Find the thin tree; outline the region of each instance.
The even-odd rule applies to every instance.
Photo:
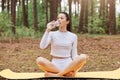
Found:
[[[56,20],[57,16],[57,0],[50,0],[50,21],[55,20]]]
[[[69,29],[67,30],[72,31],[72,16],[71,9],[72,5],[71,7],[72,3],[72,0],[69,0],[69,10],[70,22],[70,27],[67,28]]]
[[[33,0],[33,8],[34,20],[34,29],[37,30],[38,28],[38,24],[37,11],[37,6],[36,2],[37,4],[36,0]]]
[[[93,24],[93,19],[94,15],[93,17],[94,13],[94,1],[92,0],[90,0],[90,4],[91,6],[90,10],[91,12],[90,11],[91,20],[91,24]]]
[[[85,6],[85,2],[84,1],[86,0],[81,0],[81,5],[80,18],[78,30],[78,33],[82,33],[84,28],[83,29],[84,23],[84,16],[85,8],[84,10]]]
[[[15,35],[16,31],[15,29],[16,23],[16,0],[11,0],[11,17],[12,27],[12,31]]]
[[[5,4],[6,0],[1,0],[2,7],[2,11],[4,11],[5,7]]]
[[[77,15],[77,0],[73,0],[75,7],[74,6],[75,10],[75,18]]]
[[[78,6],[77,6],[78,10],[78,12],[80,12],[80,8],[79,5],[81,4],[80,1],[82,0],[77,0]]]
[[[27,6],[29,5],[26,4],[25,6],[25,1],[26,0],[22,0],[22,9],[23,13],[22,11],[23,15],[22,18],[23,16],[23,25],[27,27],[28,27],[28,11]],[[28,0],[26,2],[26,3],[28,3]]]
[[[116,17],[115,12],[115,0],[109,0],[110,7],[109,8],[109,34],[116,34],[116,18],[115,15]]]
[[[109,19],[109,15],[108,17],[109,13],[109,8],[108,4],[109,6],[109,1],[107,0],[105,2],[105,15],[106,19],[105,24],[106,28],[105,26],[105,33],[109,34],[109,20],[108,22]]]
[[[99,16],[103,18],[105,18],[105,0],[100,0],[100,15]]]
[[[88,0],[85,0],[85,11],[84,15],[85,13],[84,17],[85,15],[84,26],[84,32],[88,32],[87,28],[88,26]]]
[[[60,8],[59,10],[61,13],[61,1],[63,0],[57,0],[58,6]]]
[[[106,1],[108,0],[100,0],[100,15],[99,16],[102,21],[102,25],[101,25],[105,30],[106,32],[106,25],[107,27],[106,23],[107,21],[106,14],[107,16],[106,12],[107,14],[106,9]]]
[[[45,6],[46,12],[45,10],[46,14],[46,25],[48,22],[48,0],[45,0]]]
[[[7,10],[9,14],[10,8],[10,0],[7,0]]]

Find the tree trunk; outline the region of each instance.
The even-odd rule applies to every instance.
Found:
[[[109,13],[109,7],[108,6],[109,2],[110,1],[106,0],[105,5],[105,15],[106,19],[105,26],[106,24],[105,33],[109,34],[109,20],[108,22],[109,18],[109,15],[108,17]]]
[[[87,28],[88,26],[88,0],[85,0],[85,19],[84,28],[84,32],[88,32]]]
[[[84,7],[85,9],[85,4],[84,0],[81,0],[81,8],[80,15],[80,19],[79,23],[78,32],[81,33],[83,32],[84,18],[84,9],[85,11]]]
[[[2,11],[4,11],[5,7],[5,0],[1,0],[2,2],[1,1],[2,7]]]
[[[45,7],[46,11],[46,25],[48,22],[48,0],[45,0],[45,5],[46,9]]]
[[[50,0],[50,21],[55,20],[56,20],[57,16],[57,0]]]
[[[61,12],[61,1],[63,0],[59,0],[59,4],[58,2],[60,9],[59,11]]]
[[[77,1],[78,5],[77,7],[78,9],[78,13],[80,11],[80,6],[79,8],[80,0]],[[80,14],[78,14],[78,15],[79,15]]]
[[[12,31],[15,35],[16,32],[15,30],[16,22],[16,0],[12,0],[11,3],[11,17],[12,27]]]
[[[37,7],[36,0],[33,0],[33,8],[34,20],[34,29],[37,30],[38,28],[38,24],[37,11]]]
[[[28,11],[28,0],[26,0],[26,12],[27,18],[26,16],[27,20],[27,27],[29,27],[28,14],[29,16]]]
[[[116,34],[116,23],[115,10],[115,0],[109,0],[110,7],[109,8],[109,34]]]
[[[104,21],[105,18],[105,13],[106,15],[105,11],[106,13],[105,6],[105,0],[100,0],[100,18],[101,16]]]
[[[93,17],[94,13],[94,1],[92,0],[90,1],[91,5],[90,3],[91,7],[91,15],[90,13],[91,17],[91,24],[93,24],[93,19],[94,15]]]
[[[19,4],[20,7],[21,4],[21,0],[18,0]]]
[[[22,0],[22,5],[23,17],[23,25],[26,27],[28,27],[28,14],[27,11],[28,13],[26,6],[28,6],[27,4],[25,7],[25,0]]]
[[[102,25],[101,25],[105,30],[106,32],[106,24],[107,20],[106,15],[106,2],[105,1],[107,0],[100,0],[100,15],[99,16],[102,22]]]
[[[77,1],[75,0],[74,2],[75,8],[74,6],[75,10],[75,17],[77,17]]]
[[[72,31],[72,19],[71,8],[72,0],[69,0],[69,10],[70,22],[70,27],[67,28],[67,30]]]
[[[10,8],[10,3],[9,5],[10,1],[11,0],[7,0],[7,10],[9,14]]]

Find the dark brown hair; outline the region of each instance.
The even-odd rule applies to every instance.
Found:
[[[69,21],[68,25],[67,23],[67,30],[70,31],[71,31],[70,26],[71,28],[70,22],[71,24],[70,19],[70,18],[68,14],[69,13],[63,12],[59,12],[65,15],[68,22]]]

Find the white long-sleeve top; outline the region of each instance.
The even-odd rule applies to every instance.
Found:
[[[68,31],[66,32],[60,32],[59,30],[57,31],[52,31],[48,33],[49,32],[45,32],[41,40],[40,44],[40,48],[43,49],[47,48],[47,47],[51,42],[51,50],[50,54],[53,56],[62,57],[72,57],[72,59],[76,59],[74,58],[78,56],[77,49],[77,38],[76,34],[73,33]]]

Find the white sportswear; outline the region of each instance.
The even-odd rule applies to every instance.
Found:
[[[74,59],[78,56],[77,49],[77,35],[73,33],[68,31],[66,32],[62,32],[58,30],[58,31],[45,32],[41,40],[40,44],[40,48],[43,49],[47,48],[48,45],[51,44],[51,50],[50,54],[53,56],[60,57],[72,57],[72,59]]]

